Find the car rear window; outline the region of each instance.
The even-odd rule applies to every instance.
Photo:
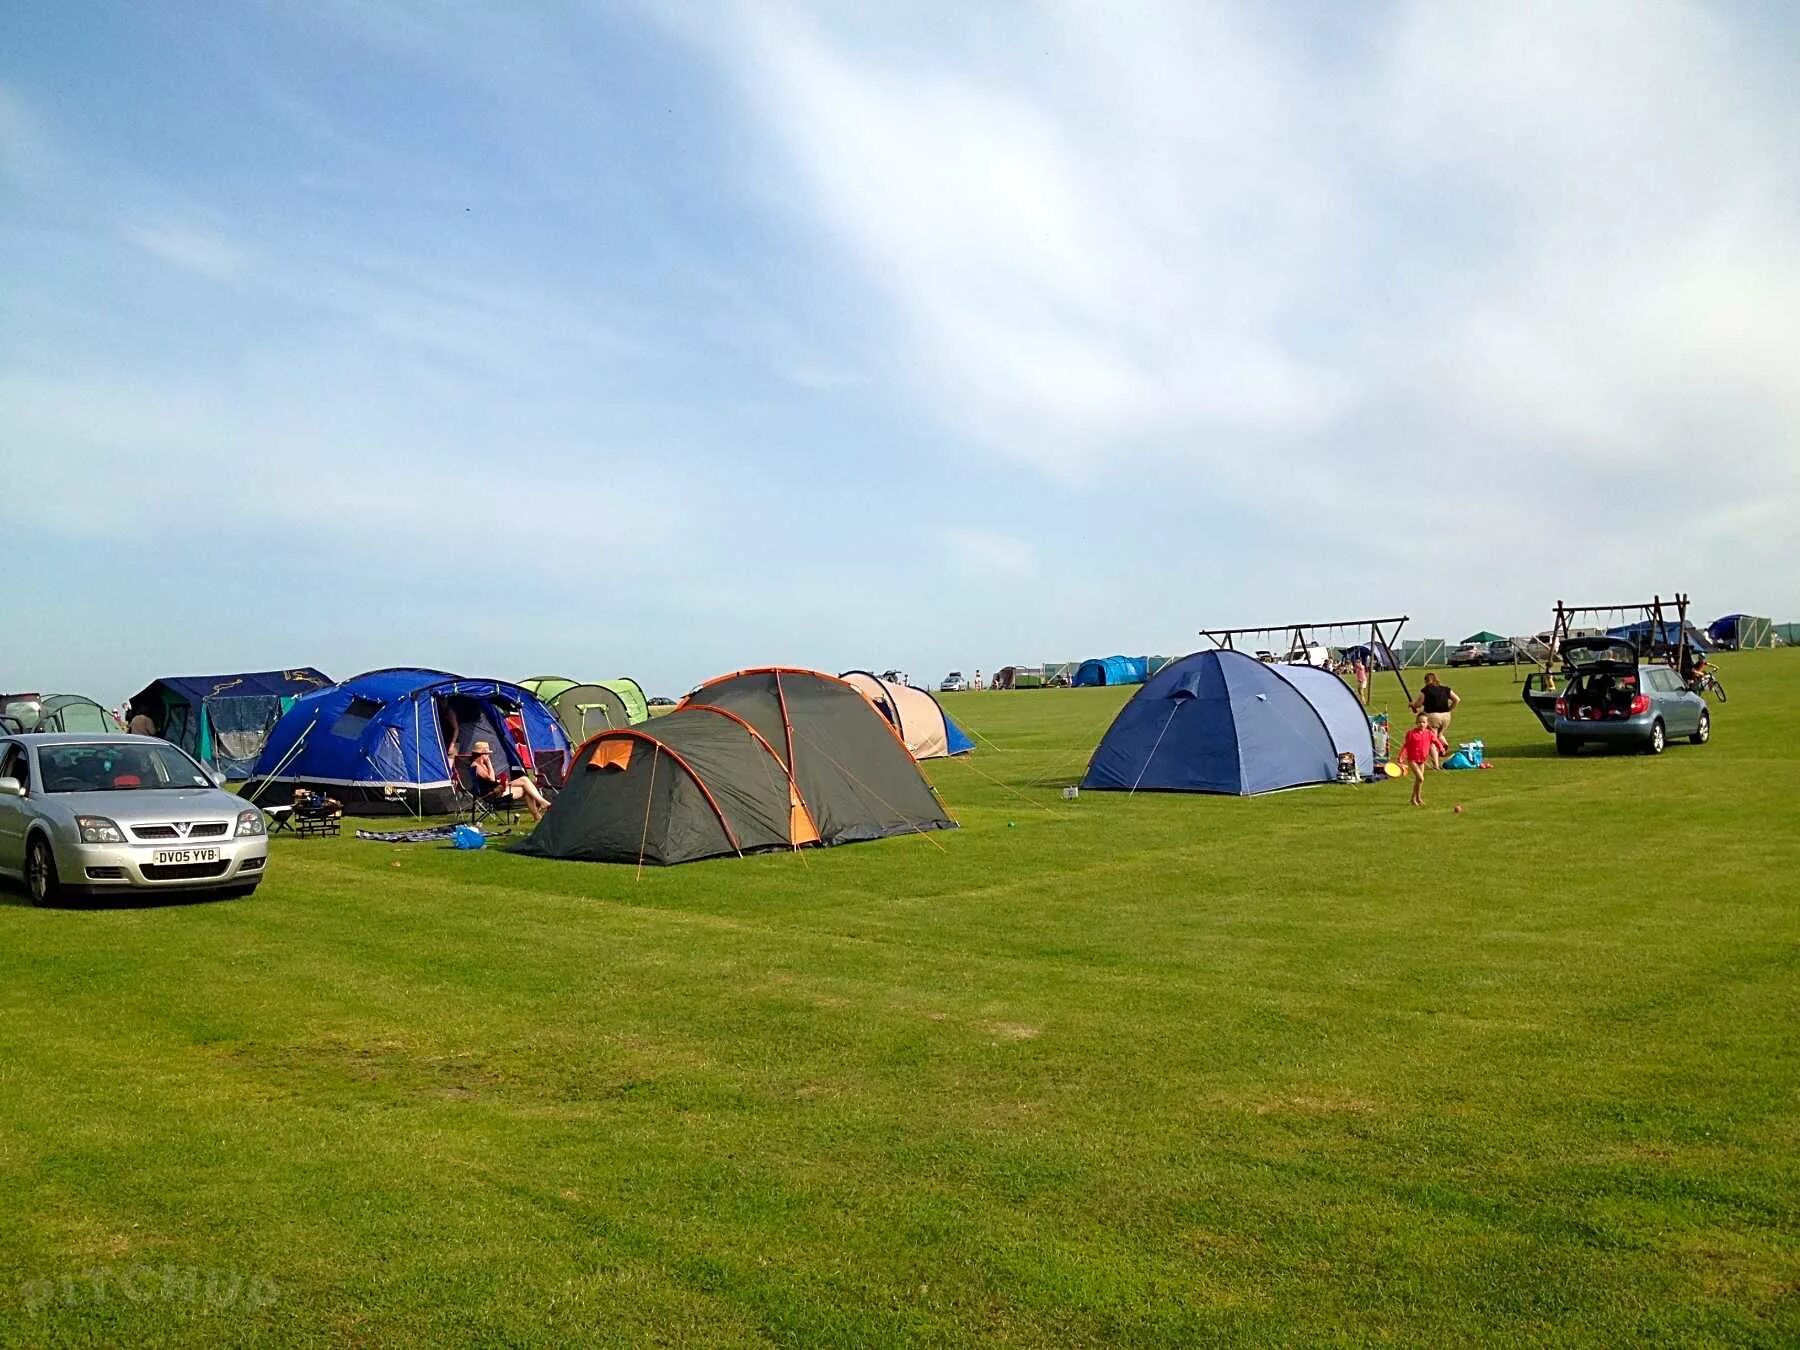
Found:
[[[1565,648],[1564,656],[1568,664],[1577,668],[1603,664],[1618,665],[1631,665],[1637,662],[1637,653],[1629,643],[1619,642],[1602,646],[1572,645]]]

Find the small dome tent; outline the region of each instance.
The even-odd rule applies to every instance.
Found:
[[[974,749],[974,742],[944,711],[934,696],[923,689],[884,679],[866,671],[847,671],[839,677],[857,689],[896,730],[914,759],[940,758],[966,753]]]
[[[1353,754],[1359,776],[1373,771],[1373,745],[1368,718],[1353,692],[1333,673],[1311,667],[1266,664],[1233,649],[1198,652],[1170,663],[1127,702],[1093,754],[1082,786],[1094,789],[1208,792],[1245,796],[1337,779],[1339,754]]]
[[[266,804],[288,803],[298,787],[323,792],[361,814],[447,814],[466,803],[466,792],[452,768],[452,753],[466,756],[477,739],[493,747],[496,766],[515,776],[534,764],[556,782],[563,776],[571,741],[551,710],[527,689],[506,682],[467,679],[436,670],[398,668],[367,672],[343,684],[299,699],[271,732],[244,794]]]
[[[120,729],[112,714],[95,701],[78,694],[57,694],[44,698],[36,725],[31,730],[41,732],[115,733]]]
[[[733,673],[701,685],[670,713],[639,727],[608,729],[581,745],[565,785],[537,828],[513,850],[533,857],[608,862],[669,864],[812,844],[833,845],[954,827],[897,734],[856,687],[823,672],[788,668],[766,668]]]
[[[331,686],[330,679],[314,668],[294,668],[288,670],[221,675],[166,677],[153,682],[129,700],[129,714],[146,713],[158,728],[158,734],[231,780],[248,777],[274,726],[298,698]]]
[[[1072,687],[1087,687],[1113,685],[1142,684],[1148,677],[1148,657],[1114,656],[1086,660],[1076,669],[1071,680]]]

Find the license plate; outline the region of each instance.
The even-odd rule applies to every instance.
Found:
[[[205,848],[158,849],[154,851],[153,864],[159,866],[216,862],[219,857],[219,848]]]

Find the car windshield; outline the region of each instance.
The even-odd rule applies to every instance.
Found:
[[[210,780],[194,762],[174,747],[142,744],[68,743],[38,747],[38,763],[44,790],[49,793],[191,789],[213,787]]]

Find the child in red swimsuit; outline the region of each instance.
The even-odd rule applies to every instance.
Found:
[[[1423,807],[1422,792],[1425,767],[1434,750],[1447,749],[1447,745],[1440,733],[1430,726],[1428,714],[1419,713],[1414,727],[1408,731],[1403,740],[1401,758],[1413,780],[1410,804]]]

